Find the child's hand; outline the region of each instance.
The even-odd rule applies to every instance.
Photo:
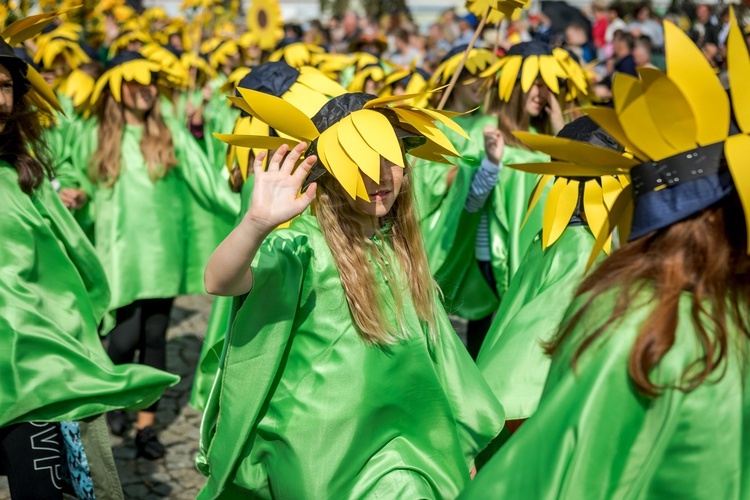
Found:
[[[315,197],[317,187],[315,183],[311,184],[305,192],[298,196],[300,190],[305,178],[316,161],[317,156],[308,156],[294,171],[294,167],[306,147],[306,143],[300,143],[286,155],[289,148],[286,144],[277,150],[269,162],[266,170],[263,169],[263,160],[266,154],[263,150],[256,156],[253,169],[255,178],[253,188],[251,206],[244,219],[246,223],[250,224],[257,230],[264,233],[268,233],[281,224],[290,220],[303,212],[311,203]]]
[[[504,141],[504,137],[498,128],[488,125],[483,128],[485,147],[485,152],[488,159],[495,165],[499,165],[503,155],[505,146]]]

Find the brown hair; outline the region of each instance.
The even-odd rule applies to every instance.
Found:
[[[5,126],[0,135],[0,158],[11,164],[17,170],[19,186],[24,193],[29,194],[40,187],[45,177],[50,178],[54,176],[54,170],[49,159],[48,149],[42,138],[42,127],[39,120],[39,112],[31,110],[24,99],[20,99],[14,102],[12,112],[1,117],[5,122]]]
[[[747,254],[745,223],[738,197],[734,195],[688,219],[630,242],[612,254],[580,285],[576,296],[590,294],[583,306],[562,329],[559,335],[546,346],[549,354],[553,353],[568,336],[598,296],[611,289],[619,289],[612,315],[604,324],[586,336],[577,347],[573,360],[574,367],[584,351],[605,334],[610,326],[627,314],[636,296],[652,287],[656,306],[641,327],[629,356],[628,372],[637,389],[646,395],[654,397],[667,388],[690,390],[702,384],[725,360],[730,340],[727,325],[728,321],[737,326],[744,335],[750,337],[750,327],[747,309],[750,299],[750,258]],[[685,370],[679,383],[667,386],[656,385],[650,378],[650,372],[673,347],[679,319],[679,300],[684,291],[692,293],[692,319],[703,354]]]
[[[98,148],[92,159],[89,176],[93,182],[97,182],[110,187],[114,185],[120,173],[121,151],[121,143],[125,124],[124,107],[114,99],[108,88],[103,94],[103,104],[99,109]],[[146,162],[149,177],[153,182],[165,176],[177,163],[171,132],[167,126],[161,114],[158,98],[152,109],[146,114],[144,130],[141,142],[141,152]]]
[[[399,267],[387,265],[371,240],[365,236],[364,228],[355,215],[345,192],[338,182],[330,174],[319,178],[315,209],[320,226],[338,269],[349,307],[360,335],[368,344],[381,345],[393,344],[406,336],[402,322],[403,298],[402,277],[406,277],[410,295],[419,318],[428,324],[431,340],[436,339],[435,324],[436,319],[435,298],[437,287],[430,273],[410,188],[408,169],[404,174],[402,188],[391,210],[382,220],[392,224],[387,235],[398,261]],[[372,268],[368,261],[368,253],[380,265],[392,290],[399,325],[391,325],[384,317],[382,300],[373,299],[379,297]]]
[[[527,149],[528,148],[511,133],[515,131],[528,131],[533,125],[538,133],[549,134],[553,136],[549,118],[544,110],[536,117],[531,117],[526,110],[526,102],[528,93],[523,92],[519,81],[515,85],[510,99],[506,102],[500,99],[494,91],[493,94],[493,101],[491,107],[492,112],[498,116],[498,127],[504,138],[506,145]]]

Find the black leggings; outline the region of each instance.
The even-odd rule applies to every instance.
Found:
[[[63,469],[66,460],[64,451],[63,438],[58,423],[21,423],[0,428],[0,468],[7,477],[12,500],[63,499]]]
[[[109,335],[108,354],[115,364],[132,363],[137,349],[139,353],[138,363],[162,370],[166,370],[166,335],[174,298],[167,299],[146,299],[137,301],[116,311],[116,326]],[[153,403],[146,411],[156,412],[157,403]]]
[[[486,317],[476,320],[469,320],[467,327],[467,349],[474,360],[476,360],[479,352],[490,327],[493,321],[494,313]],[[494,276],[494,272],[490,261],[477,261],[483,277],[495,295],[497,296],[496,283]]]

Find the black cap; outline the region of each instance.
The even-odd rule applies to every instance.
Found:
[[[557,135],[559,137],[573,140],[619,151],[625,150],[615,139],[588,116],[583,116],[569,123],[563,127]]]

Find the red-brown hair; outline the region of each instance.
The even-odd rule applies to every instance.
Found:
[[[745,221],[739,199],[734,195],[692,217],[628,243],[616,251],[588,276],[578,289],[576,296],[588,294],[588,300],[546,347],[551,355],[567,338],[598,296],[612,289],[619,289],[614,309],[610,317],[601,327],[586,335],[577,347],[573,360],[574,367],[584,351],[605,335],[610,327],[627,314],[633,300],[642,292],[653,288],[653,300],[657,304],[641,328],[630,353],[628,364],[629,375],[638,390],[648,396],[655,397],[668,388],[690,390],[700,385],[725,362],[730,341],[727,324],[733,324],[745,336],[750,337],[750,317],[747,311],[750,304],[750,258],[747,254]],[[650,373],[673,347],[679,319],[678,305],[681,295],[686,291],[692,294],[692,318],[699,343],[703,350],[702,355],[684,371],[681,382],[669,386],[658,385],[651,380]]]

